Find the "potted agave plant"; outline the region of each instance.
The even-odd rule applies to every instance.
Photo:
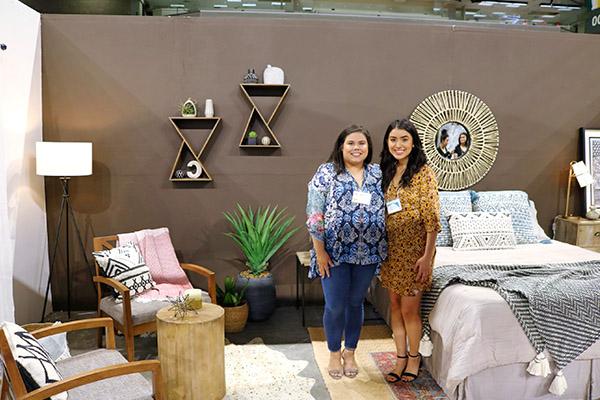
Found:
[[[242,251],[247,260],[246,265],[248,269],[240,273],[237,280],[237,287],[247,286],[246,296],[249,306],[249,319],[253,321],[267,320],[275,310],[276,300],[275,283],[272,275],[268,270],[269,260],[300,227],[290,227],[295,217],[285,216],[285,209],[279,210],[277,206],[263,208],[259,207],[255,213],[250,206],[246,210],[238,204],[237,210],[231,213],[224,212],[224,215],[233,228],[233,232],[225,233],[228,237],[232,238]]]
[[[224,284],[223,288],[217,285],[217,303],[224,308],[224,328],[226,333],[234,333],[241,332],[245,328],[248,317],[248,305],[245,299],[245,295],[246,287],[238,288],[234,279],[230,276],[226,276],[224,280]]]

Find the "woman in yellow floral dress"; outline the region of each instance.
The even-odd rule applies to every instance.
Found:
[[[386,130],[381,158],[382,182],[386,205],[386,228],[388,240],[388,257],[381,269],[381,281],[383,286],[388,289],[391,305],[391,324],[397,351],[397,362],[394,370],[387,375],[386,379],[393,383],[400,381],[410,382],[417,378],[420,362],[419,345],[422,333],[422,322],[420,316],[420,307],[422,292],[430,287],[437,234],[440,229],[439,214],[439,199],[436,179],[432,170],[426,163],[426,158],[415,126],[407,119],[393,121]],[[407,350],[407,337],[410,346]]]

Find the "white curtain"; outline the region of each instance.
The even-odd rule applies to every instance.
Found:
[[[0,0],[0,42],[8,46],[5,51],[0,50],[0,320],[15,320],[20,323],[36,321],[40,319],[48,266],[46,219],[43,179],[35,175],[35,142],[42,140],[41,68],[41,21],[40,14],[16,0]]]

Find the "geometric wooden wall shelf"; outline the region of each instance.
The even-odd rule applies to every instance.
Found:
[[[176,182],[185,182],[212,181],[212,177],[204,167],[201,160],[204,151],[221,120],[221,117],[168,117],[182,141],[176,158],[173,164],[169,180]],[[198,151],[195,150],[193,145],[194,141],[187,137],[192,130],[211,130]]]
[[[281,146],[271,127],[271,124],[290,88],[290,84],[247,84],[243,83],[239,86],[252,107],[252,111],[245,126],[239,145],[239,147],[248,148],[280,148]],[[278,100],[273,110],[269,113],[264,106],[262,111],[259,109],[258,98],[266,98],[264,97],[274,98]],[[257,144],[248,144],[248,132],[258,130],[261,134],[256,138]],[[266,145],[262,144],[261,139],[264,137],[270,137],[270,144]]]

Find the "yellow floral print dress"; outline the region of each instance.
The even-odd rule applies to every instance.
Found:
[[[385,195],[386,203],[398,197],[401,203],[402,211],[386,215],[386,227],[388,242],[388,258],[383,264],[381,270],[381,278],[382,286],[402,296],[413,296],[422,291],[429,289],[431,285],[431,275],[427,283],[416,283],[416,272],[414,268],[417,260],[424,255],[427,233],[433,231],[440,232],[440,224],[439,198],[435,174],[429,166],[425,165],[412,177],[411,183],[405,188],[391,183]]]

